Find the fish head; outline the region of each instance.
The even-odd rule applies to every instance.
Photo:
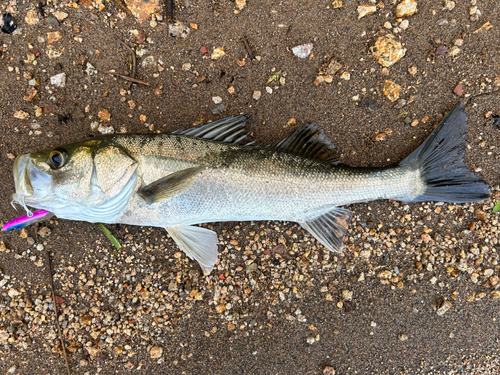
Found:
[[[20,155],[15,159],[13,171],[16,191],[11,197],[13,203],[20,203],[30,215],[29,206],[49,211],[62,218],[95,222],[109,222],[120,213],[125,206],[136,185],[137,177],[136,173],[137,165],[136,160],[120,147],[105,140],[91,140],[49,149],[34,153]]]

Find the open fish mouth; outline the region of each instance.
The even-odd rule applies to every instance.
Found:
[[[14,203],[20,204],[26,211],[29,217],[33,214],[28,208],[25,202],[25,198],[30,197],[34,195],[34,190],[30,180],[29,172],[28,167],[30,163],[30,159],[29,154],[24,154],[17,156],[14,163],[13,172],[15,184],[15,193],[11,195],[11,203],[15,209]]]

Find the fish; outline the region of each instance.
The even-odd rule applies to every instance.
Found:
[[[57,218],[109,224],[121,224],[164,228],[179,247],[192,259],[197,261],[205,274],[210,273],[218,259],[218,237],[216,233],[197,224],[216,222],[275,220],[297,222],[330,251],[341,252],[352,215],[344,206],[361,202],[384,199],[408,202],[434,201],[460,203],[486,200],[490,194],[490,187],[466,167],[464,159],[467,135],[468,115],[460,102],[438,125],[424,142],[400,163],[383,168],[354,168],[342,164],[333,144],[316,123],[305,124],[279,142],[265,147],[251,142],[245,127],[250,115],[245,114],[162,134],[112,134],[16,157],[13,168],[15,192],[11,197],[12,204],[20,204],[28,212],[27,216],[7,229],[33,223],[30,207],[37,209],[40,220],[53,215]]]

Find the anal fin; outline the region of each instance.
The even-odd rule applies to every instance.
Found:
[[[205,275],[209,274],[213,268],[218,258],[218,238],[215,232],[205,228],[180,224],[165,228],[169,234],[179,247],[183,251],[187,254],[189,258],[197,261],[200,265]]]
[[[343,240],[352,217],[352,211],[340,207],[336,207],[329,212],[313,219],[299,222],[303,228],[310,232],[314,237],[330,250],[336,252],[340,252],[343,248]]]

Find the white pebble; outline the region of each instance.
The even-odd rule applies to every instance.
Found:
[[[222,98],[218,96],[213,96],[215,97],[212,97],[213,102],[216,104],[220,104],[222,102]]]
[[[405,30],[407,29],[409,25],[409,21],[406,19],[402,21],[399,26],[401,29]]]
[[[66,75],[65,73],[61,73],[54,76],[50,77],[50,81],[52,85],[63,88],[66,84]]]
[[[346,72],[344,72],[343,74],[342,72],[341,79],[347,80],[346,81],[350,80],[350,73]]]
[[[312,51],[313,47],[313,45],[312,43],[308,43],[302,45],[296,46],[292,48],[292,52],[298,57],[303,59],[308,57]]]

